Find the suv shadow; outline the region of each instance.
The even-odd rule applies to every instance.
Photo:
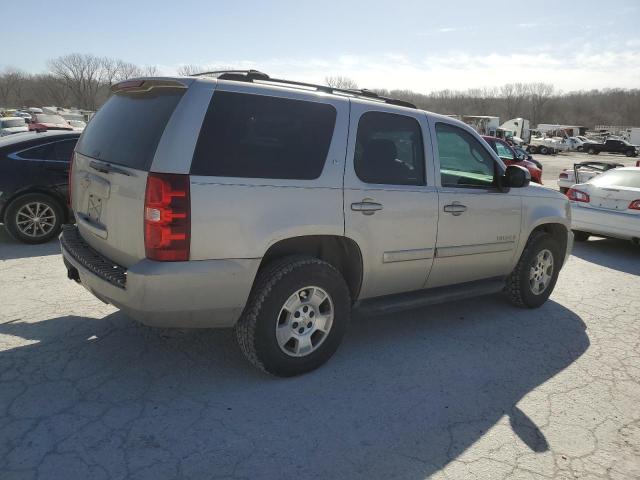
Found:
[[[64,468],[66,478],[90,478],[97,472],[113,477],[134,475],[141,478],[244,476],[255,478],[423,478],[443,468],[473,444],[506,415],[515,434],[535,453],[549,449],[542,431],[515,405],[527,394],[573,363],[590,346],[582,319],[552,300],[536,311],[508,308],[495,296],[463,304],[442,305],[389,316],[364,318],[355,316],[343,346],[328,365],[303,377],[280,379],[265,376],[246,363],[232,341],[232,331],[189,331],[150,329],[132,322],[119,312],[100,319],[69,316],[33,323],[15,321],[0,325],[0,335],[20,338],[37,343],[6,349],[1,354],[0,421],[0,470],[42,468],[53,478]]]

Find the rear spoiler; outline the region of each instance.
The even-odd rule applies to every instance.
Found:
[[[126,80],[115,84],[111,86],[111,93],[138,93],[147,92],[155,88],[187,89],[188,85],[183,81],[172,79],[134,79],[130,80]]]

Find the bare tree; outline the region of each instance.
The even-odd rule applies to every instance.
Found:
[[[194,64],[187,64],[183,65],[180,65],[177,70],[177,74],[181,76],[188,76],[207,71],[207,69],[205,66]]]
[[[515,118],[520,111],[523,103],[526,99],[528,94],[526,85],[521,83],[511,83],[501,86],[499,96],[504,99],[506,116],[506,119]]]
[[[28,77],[28,75],[18,69],[8,68],[0,75],[0,105],[6,106],[13,105],[20,105],[23,101],[23,92],[25,81]]]
[[[325,84],[330,87],[334,88],[345,89],[358,89],[358,86],[356,82],[350,78],[345,76],[327,76],[324,80]]]
[[[49,67],[52,73],[63,80],[66,86],[76,100],[79,107],[93,110],[97,108],[98,104],[98,94],[101,86],[108,81],[108,73],[104,67],[104,59],[93,55],[74,53],[50,60]]]
[[[538,83],[534,83],[528,84],[528,91],[530,99],[530,121],[534,124],[539,123],[543,107],[549,100],[553,94],[554,90],[553,85],[540,82]]]

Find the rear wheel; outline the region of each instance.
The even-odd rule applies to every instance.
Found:
[[[538,150],[536,146],[532,145],[530,145],[527,150],[529,153],[534,154],[538,152]]]
[[[560,187],[559,190],[562,194],[566,194],[568,190],[568,188],[564,187]]]
[[[8,231],[16,240],[31,244],[35,244],[47,242],[59,234],[63,220],[63,210],[59,203],[49,195],[38,193],[31,193],[19,197],[11,202],[7,209],[5,216],[5,225]]]
[[[505,290],[511,302],[518,306],[528,308],[536,308],[542,305],[549,297],[555,286],[561,265],[561,251],[558,244],[551,235],[543,231],[532,234],[525,248],[517,265],[507,280]]]
[[[579,152],[582,152],[584,149],[584,147],[582,146],[578,146],[576,150]]]
[[[590,236],[590,233],[582,231],[573,230],[574,238],[574,240],[580,242],[584,242],[588,240]]]
[[[342,276],[332,265],[313,257],[295,256],[275,261],[259,272],[243,314],[236,327],[236,336],[241,349],[251,363],[265,372],[279,376],[293,376],[316,369],[328,360],[336,351],[343,337],[349,322],[351,303],[348,287]]]
[[[546,155],[550,152],[549,151],[547,147],[543,146],[539,150],[541,154]]]
[[[596,150],[593,148],[589,148],[587,151],[588,154],[592,155],[596,154]]]
[[[635,152],[631,150],[627,150],[625,153],[625,154],[627,157],[631,157],[635,156]]]

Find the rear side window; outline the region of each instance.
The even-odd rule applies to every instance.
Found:
[[[329,150],[336,119],[336,109],[328,104],[240,93],[216,91],[206,114],[192,161],[191,174],[209,176],[280,179],[314,179],[320,176]]]
[[[184,90],[159,88],[143,93],[114,94],[94,116],[86,127],[76,148],[77,152],[92,158],[141,170],[149,170],[157,147],[166,126],[182,95]]]
[[[354,168],[359,179],[366,183],[377,184],[408,185],[424,185],[424,154],[421,128],[418,122],[413,118],[401,115],[378,112],[366,112],[359,120],[354,161]]]
[[[77,139],[69,139],[48,143],[25,150],[17,154],[20,158],[32,160],[48,160],[69,162]]]

